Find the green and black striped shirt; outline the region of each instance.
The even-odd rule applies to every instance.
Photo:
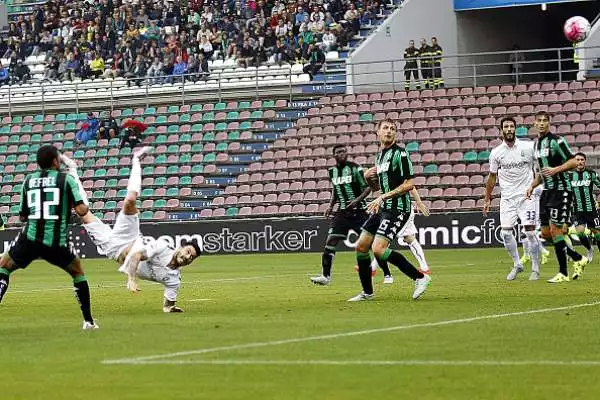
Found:
[[[328,169],[329,177],[333,186],[333,192],[337,203],[339,203],[339,210],[345,210],[349,204],[361,195],[368,186],[363,174],[363,168],[358,164],[351,162],[346,162],[345,164],[332,167]],[[356,206],[356,209],[364,210],[366,207],[366,201],[364,200]]]
[[[535,148],[535,156],[538,161],[539,169],[547,167],[556,167],[561,165],[570,159],[574,157],[569,145],[565,139],[548,132],[544,137],[537,140]],[[544,190],[571,191],[571,184],[568,171],[551,176],[543,176]]]
[[[376,165],[379,183],[382,194],[388,193],[403,184],[406,180],[414,178],[413,166],[408,152],[402,147],[395,144],[381,152],[377,155]],[[410,212],[412,206],[409,191],[395,198],[386,200],[382,205],[382,209],[387,210],[396,210],[406,212]]]
[[[72,207],[84,203],[77,184],[73,177],[64,173],[54,170],[40,170],[29,175],[25,178],[22,189],[20,203],[20,216],[27,220],[24,232],[29,240],[53,247],[68,247],[67,228]]]
[[[600,189],[600,178],[596,172],[588,169],[580,171],[575,170],[571,172],[571,184],[575,200],[575,212],[579,213],[582,212],[596,212],[595,199],[593,193],[593,185]]]

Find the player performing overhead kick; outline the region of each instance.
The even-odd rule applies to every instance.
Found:
[[[523,269],[518,253],[517,244],[513,231],[519,219],[524,227],[532,262],[532,271],[529,280],[539,280],[539,241],[535,231],[537,220],[536,212],[537,208],[535,201],[526,197],[526,193],[534,178],[533,170],[535,166],[534,149],[533,142],[516,139],[516,122],[511,116],[501,119],[500,126],[503,142],[492,150],[490,157],[490,171],[486,182],[483,212],[487,216],[491,200],[492,192],[498,177],[501,189],[500,216],[504,245],[515,264],[506,279],[513,280]]]
[[[141,171],[140,158],[151,148],[143,147],[135,151],[132,160],[131,174],[127,186],[127,191],[122,210],[118,215],[112,229],[90,212],[81,217],[83,225],[91,239],[97,247],[99,253],[121,264],[119,271],[128,275],[127,288],[133,292],[139,291],[135,277],[159,283],[165,285],[164,294],[163,312],[184,312],[176,305],[177,293],[180,286],[180,268],[189,264],[200,255],[201,251],[200,247],[196,240],[183,243],[181,247],[175,249],[165,240],[161,239],[154,241],[142,237],[138,211],[136,207],[136,202],[141,190]],[[63,155],[61,159],[68,169],[69,174],[76,178],[83,197],[85,198],[85,192],[78,177],[76,163]]]

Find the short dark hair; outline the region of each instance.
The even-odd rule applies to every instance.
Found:
[[[536,119],[541,116],[544,116],[550,121],[551,118],[549,113],[546,111],[540,110],[542,111],[538,111],[535,115],[535,119]]]
[[[516,128],[517,124],[515,118],[510,116],[506,116],[508,117],[503,117],[500,121],[500,129],[502,129],[504,122],[508,121],[512,121]]]
[[[196,257],[200,256],[202,252],[199,244],[197,240],[198,239],[193,239],[189,241],[186,240],[181,242],[182,247],[189,246],[195,247],[194,248],[196,253]]]
[[[389,118],[385,118],[385,119],[379,121],[376,126],[375,128],[377,132],[379,130],[383,123],[388,123],[394,125],[397,129],[396,123],[393,119]]]
[[[332,152],[334,155],[336,151],[336,150],[340,148],[345,148],[346,146],[339,144],[337,144],[333,147]]]
[[[50,169],[55,159],[59,157],[59,153],[57,148],[51,145],[44,145],[39,148],[37,152],[37,162],[39,167],[43,169]]]
[[[584,158],[585,161],[587,158],[585,154],[581,152],[577,152],[575,155],[575,157],[580,156]]]

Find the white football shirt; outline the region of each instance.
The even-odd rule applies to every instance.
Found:
[[[490,172],[497,174],[499,183],[501,190],[501,197],[504,199],[511,199],[517,197],[525,197],[527,190],[531,184],[534,176],[533,171],[535,165],[534,150],[534,142],[516,139],[514,145],[510,148],[504,141],[493,149],[490,155]]]
[[[177,290],[180,286],[181,274],[179,269],[173,269],[168,266],[172,259],[175,253],[175,249],[170,246],[168,242],[162,239],[154,240],[143,238],[144,245],[144,249],[147,259],[140,262],[138,267],[137,276],[142,279],[152,281],[165,285],[164,295],[168,300],[175,301],[177,296]]]

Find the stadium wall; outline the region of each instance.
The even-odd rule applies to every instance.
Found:
[[[580,53],[582,60],[580,64],[580,71],[577,79],[583,80],[587,75],[587,73],[593,69],[594,61],[595,60],[600,58],[600,18],[596,18],[595,22],[591,29],[590,33],[587,39],[580,44],[581,49]]]
[[[445,53],[453,55],[457,53],[457,28],[456,17],[453,7],[453,0],[406,0],[401,8],[395,10],[393,14],[380,25],[361,46],[353,52],[347,63],[347,81],[349,93],[384,91],[396,89],[405,81],[402,72],[404,62],[397,62],[393,69],[397,72],[393,74],[390,61],[401,59],[410,39],[415,40],[417,47],[421,37],[427,38],[429,43],[432,36],[436,36]],[[446,59],[443,66],[447,68],[456,65],[456,59]],[[458,82],[447,82],[447,84],[454,84]],[[361,63],[372,63],[359,65]],[[393,82],[397,83],[395,88]]]
[[[329,221],[323,218],[288,218],[286,219],[263,219],[204,221],[180,223],[152,223],[142,224],[141,231],[149,238],[163,238],[178,247],[182,240],[197,239],[203,244],[205,254],[275,253],[298,252],[322,252],[329,227]],[[498,213],[492,213],[485,218],[480,211],[470,213],[436,214],[427,217],[417,215],[415,221],[418,231],[418,237],[422,245],[427,248],[468,248],[497,247],[502,245]],[[95,258],[100,257],[84,229],[78,225],[70,228],[70,239],[73,247],[82,258]],[[7,250],[19,231],[0,231],[0,252]],[[358,233],[350,234],[343,250],[350,250],[358,237]]]

